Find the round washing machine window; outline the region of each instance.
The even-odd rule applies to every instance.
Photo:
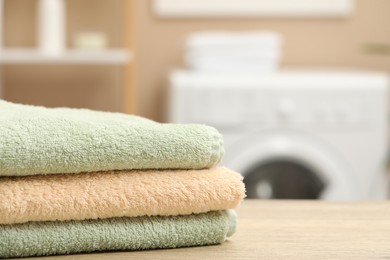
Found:
[[[327,186],[327,182],[314,170],[300,162],[287,159],[281,159],[262,163],[250,169],[246,172],[244,181],[246,188],[248,198],[275,199],[319,199]]]
[[[312,136],[295,132],[291,133],[284,132],[279,134],[275,132],[271,134],[251,135],[236,139],[227,146],[224,164],[243,175],[248,198],[303,199],[346,200],[356,200],[361,199],[360,187],[348,166],[337,152],[316,138]]]

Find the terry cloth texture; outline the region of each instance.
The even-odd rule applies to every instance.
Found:
[[[83,109],[52,108],[15,104],[0,100],[0,176],[6,176],[86,172],[110,170],[139,169],[200,169],[214,167],[221,159],[224,151],[222,136],[212,127],[201,125],[162,124],[140,117],[116,113],[100,112]]]
[[[206,245],[222,243],[230,235],[234,232],[236,220],[235,215],[225,211],[216,211],[207,213],[181,216],[162,217],[162,216],[127,218],[115,218],[94,220],[51,222],[30,222],[22,224],[6,225],[0,225],[0,257],[4,258],[78,253],[85,252],[116,250],[135,250],[184,247]]]
[[[22,223],[32,221],[78,220],[117,217],[134,217],[146,215],[182,215],[235,208],[241,202],[245,195],[245,188],[242,180],[242,176],[224,167],[219,167],[205,170],[128,171],[102,172],[65,175],[42,175],[18,177],[0,177],[0,224]]]

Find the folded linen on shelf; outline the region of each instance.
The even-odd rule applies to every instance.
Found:
[[[259,49],[279,47],[282,45],[283,39],[279,33],[271,31],[204,31],[200,32],[191,33],[186,40],[185,44],[186,50],[193,51],[202,50],[211,52],[217,49],[227,49],[246,48]]]
[[[232,72],[265,73],[274,72],[278,68],[281,58],[281,52],[282,38],[280,34],[276,32],[264,31],[240,32],[226,31],[199,32],[190,34],[185,43],[184,61],[188,68],[200,72]]]
[[[193,60],[190,62],[188,62],[188,67],[201,73],[212,73],[216,74],[229,72],[238,74],[247,73],[264,74],[269,73],[273,73],[277,70],[279,65],[277,61],[262,61],[239,59],[227,59],[225,58],[223,63],[221,60],[214,59],[202,60]]]
[[[148,216],[128,218],[129,217],[76,221],[30,222],[22,224],[0,225],[0,258],[37,256],[101,251],[124,250],[138,250],[164,248],[171,248],[217,244],[224,242],[226,238],[235,232],[236,216],[233,210],[227,211],[214,211],[206,213],[178,216]]]
[[[161,124],[141,117],[116,113],[100,112],[83,109],[57,108],[49,108],[16,104],[0,100],[0,176],[21,176],[26,175],[88,172],[108,170],[141,169],[200,169],[213,167],[221,160],[224,151],[222,137],[215,128],[203,125]]]

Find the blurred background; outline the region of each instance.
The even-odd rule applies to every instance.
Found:
[[[388,198],[387,164],[388,152],[388,95],[390,64],[390,0],[273,0],[196,0],[1,0],[0,98],[14,102],[54,107],[62,106],[137,114],[161,122],[186,123],[203,123],[215,126],[225,135],[226,153],[223,163],[244,175],[249,197],[292,199],[367,200]]]

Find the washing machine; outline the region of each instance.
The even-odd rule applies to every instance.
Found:
[[[288,70],[270,74],[229,74],[201,73],[192,71],[178,70],[170,74],[170,106],[169,113],[170,123],[200,123],[214,126],[224,135],[225,154],[222,164],[242,174],[249,198],[280,199],[364,200],[386,199],[388,195],[387,175],[388,125],[388,94],[389,80],[386,74],[370,72],[351,71]]]

